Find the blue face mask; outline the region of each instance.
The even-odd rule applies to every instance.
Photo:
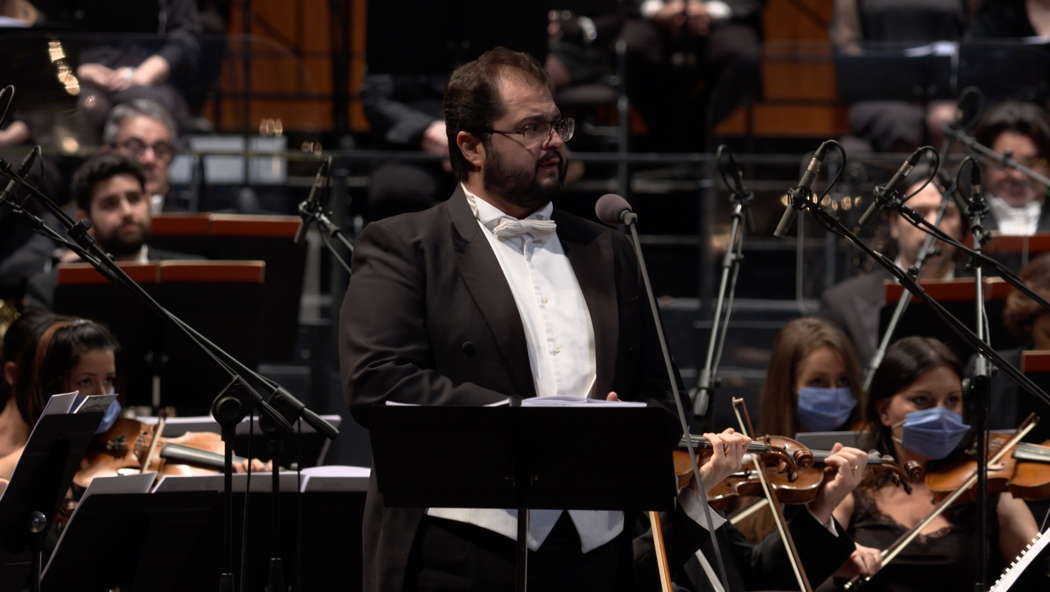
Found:
[[[963,422],[960,415],[941,406],[937,406],[907,413],[903,426],[901,444],[910,450],[934,460],[945,458],[956,448],[971,427]]]
[[[818,387],[803,387],[798,390],[798,406],[797,410],[798,418],[802,428],[807,431],[832,431],[842,428],[848,420],[856,405],[856,399],[849,387],[828,388]]]
[[[115,423],[117,419],[121,416],[122,410],[122,405],[115,397],[110,403],[104,414],[100,424],[95,433],[100,434],[109,430]]]

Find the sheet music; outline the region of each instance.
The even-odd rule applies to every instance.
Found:
[[[536,397],[523,399],[521,403],[521,407],[583,407],[606,408],[631,408],[646,407],[646,402],[628,401],[610,401],[605,399],[587,398],[577,398],[554,396],[547,397]]]
[[[1007,592],[1012,586],[1025,570],[1039,555],[1042,550],[1050,543],[1050,531],[1046,531],[1041,533],[1030,542],[1018,557],[1014,559],[991,588],[989,592]]]

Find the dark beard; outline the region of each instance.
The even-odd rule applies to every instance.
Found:
[[[564,181],[567,163],[564,157],[559,164],[558,182],[554,185],[546,187],[540,185],[537,181],[537,176],[539,165],[539,159],[532,171],[523,170],[515,172],[508,172],[504,170],[502,160],[494,150],[491,159],[486,161],[483,178],[485,191],[504,197],[509,203],[530,211],[538,209],[553,199],[560,191]]]
[[[99,244],[104,250],[115,258],[122,258],[137,255],[141,248],[146,243],[146,233],[141,233],[138,238],[130,241],[124,240],[116,236],[109,237],[105,239],[98,239]]]

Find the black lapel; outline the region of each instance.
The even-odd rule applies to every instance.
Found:
[[[457,269],[473,299],[485,319],[500,350],[501,355],[515,390],[512,394],[522,397],[534,396],[535,392],[523,325],[511,291],[499,263],[468,204],[462,186],[458,186],[448,202],[448,211],[455,229],[454,237]]]
[[[617,293],[615,281],[613,249],[610,233],[601,231],[598,227],[586,224],[582,220],[555,209],[552,217],[557,224],[557,233],[566,254],[573,268],[587,305],[595,334],[596,379],[593,397],[604,398],[612,386],[619,334],[619,323]]]

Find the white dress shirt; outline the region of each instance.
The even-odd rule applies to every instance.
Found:
[[[995,196],[989,196],[987,200],[991,210],[997,220],[999,232],[1006,235],[1029,236],[1036,234],[1041,213],[1042,201],[1034,201],[1019,207],[1012,206],[1003,199]]]
[[[490,244],[511,291],[522,322],[536,395],[540,397],[558,396],[584,399],[593,393],[596,377],[596,356],[594,330],[588,308],[574,271],[556,234],[552,233],[536,237],[527,234],[499,239],[493,231],[502,220],[515,219],[463,188],[485,238]],[[624,528],[623,512],[570,510],[569,514],[580,536],[582,552],[588,552],[614,539]],[[508,509],[476,509],[430,508],[427,515],[474,524],[516,540],[517,528],[517,511]],[[552,530],[563,510],[531,510],[527,547],[537,550]],[[549,220],[553,206],[548,204],[526,219]]]

